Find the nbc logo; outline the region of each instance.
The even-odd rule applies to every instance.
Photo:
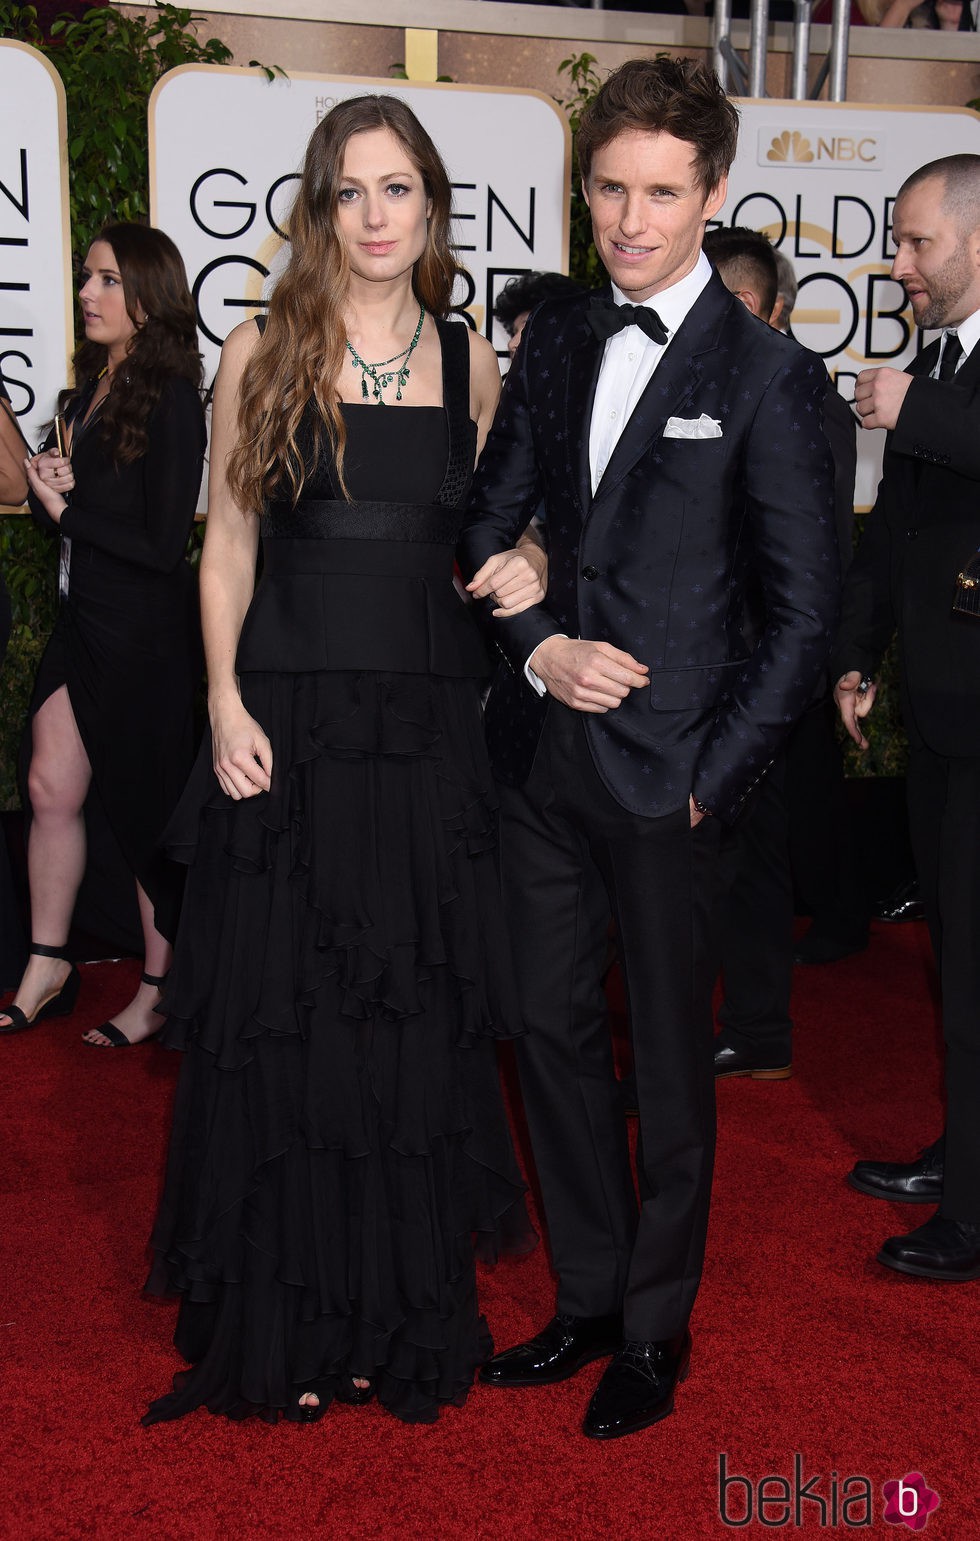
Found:
[[[791,162],[797,164],[812,163],[815,157],[809,140],[798,131],[785,130],[773,138],[767,153],[767,160],[774,162]]]
[[[878,134],[861,134],[853,131],[827,135],[824,127],[807,124],[800,128],[777,128],[771,123],[758,129],[757,163],[772,168],[844,169],[867,172],[882,169],[883,138]]]

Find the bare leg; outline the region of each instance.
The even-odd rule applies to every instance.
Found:
[[[162,993],[159,986],[141,982],[133,999],[109,1020],[135,1045],[159,1031],[163,1024],[163,1017],[157,1010]],[[156,928],[152,903],[138,882],[137,895],[144,938],[144,972],[155,977],[163,977],[168,972],[172,957],[171,945]],[[110,1041],[96,1028],[83,1035],[85,1041],[96,1046],[112,1047]]]
[[[29,796],[33,816],[28,845],[32,941],[49,946],[65,945],[86,858],[86,840],[82,810],[91,780],[91,770],[66,690],[64,685],[50,696],[35,715],[32,724],[32,757],[29,775]],[[31,956],[13,1002],[29,1017],[64,984],[71,967],[65,959]],[[0,1010],[0,1026],[10,1019]]]

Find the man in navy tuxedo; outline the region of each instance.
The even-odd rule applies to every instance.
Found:
[[[713,75],[692,60],[631,60],[609,78],[583,117],[578,145],[583,187],[612,291],[546,302],[528,320],[475,481],[460,557],[471,571],[510,546],[544,499],[551,567],[545,603],[492,625],[506,664],[487,704],[488,735],[501,791],[504,877],[528,1036],[521,1042],[520,1073],[558,1282],[557,1315],[539,1335],[485,1365],[482,1379],[506,1387],[557,1382],[598,1357],[611,1358],[586,1414],[585,1433],[600,1439],[631,1433],[667,1415],[690,1358],[688,1323],[702,1268],[714,1147],[711,987],[716,967],[715,919],[726,830],[813,692],[827,659],[838,591],[832,465],[820,422],[827,375],[821,361],[750,314],[725,288],[700,251],[706,223],[724,204],[738,118]],[[628,997],[639,1111],[637,1204],[601,986],[610,910],[616,922]],[[761,582],[766,619],[754,650],[743,639],[743,596],[750,567]]]

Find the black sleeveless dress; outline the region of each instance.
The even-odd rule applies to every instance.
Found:
[[[348,502],[340,499],[329,458],[312,465],[300,504],[272,503],[263,521],[263,574],[242,630],[237,665],[244,704],[272,739],[274,759],[271,792],[235,803],[218,789],[206,745],[173,826],[171,848],[191,865],[168,994],[168,1042],[185,1050],[150,1289],[182,1295],[175,1344],[192,1366],[147,1413],[145,1422],[177,1417],[199,1406],[234,1417],[292,1415],[307,1383],[345,1373],[372,1378],[383,1406],[407,1421],[433,1421],[441,1403],[461,1401],[492,1344],[476,1303],[474,1259],[533,1245],[499,1088],[494,1041],[520,1032],[498,891],[495,802],[483,739],[478,686],[487,666],[479,636],[452,583],[454,544],[474,458],[475,428],[468,415],[468,344],[464,327],[441,322],[445,408],[346,406]]]
[[[200,487],[206,441],[204,413],[198,389],[188,380],[168,376],[147,423],[148,448],[137,460],[118,467],[102,435],[97,414],[83,424],[95,383],[74,404],[68,415],[73,428],[71,456],[76,485],[58,527],[32,493],[29,504],[40,527],[71,540],[70,579],[35,679],[30,717],[64,684],[93,775],[85,807],[89,861],[78,910],[87,928],[108,939],[142,949],[143,938],[135,901],[134,875],[152,902],[157,929],[172,942],[177,930],[183,875],[160,851],[160,838],[180,798],[193,765],[197,735],[194,706],[203,668],[196,576],[185,556]]]

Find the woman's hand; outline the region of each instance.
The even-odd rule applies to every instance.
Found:
[[[548,562],[546,553],[537,541],[527,536],[522,536],[518,547],[491,557],[482,565],[466,588],[477,599],[493,597],[497,606],[492,612],[494,617],[507,617],[515,615],[541,602],[545,596],[547,584]]]
[[[75,486],[71,461],[53,449],[49,449],[26,461],[25,466],[29,487],[51,519],[58,524],[67,505],[66,496]]]
[[[233,694],[208,703],[211,722],[214,771],[223,792],[234,800],[241,800],[270,789],[273,758],[271,743],[263,731],[245,709],[238,694]]]

